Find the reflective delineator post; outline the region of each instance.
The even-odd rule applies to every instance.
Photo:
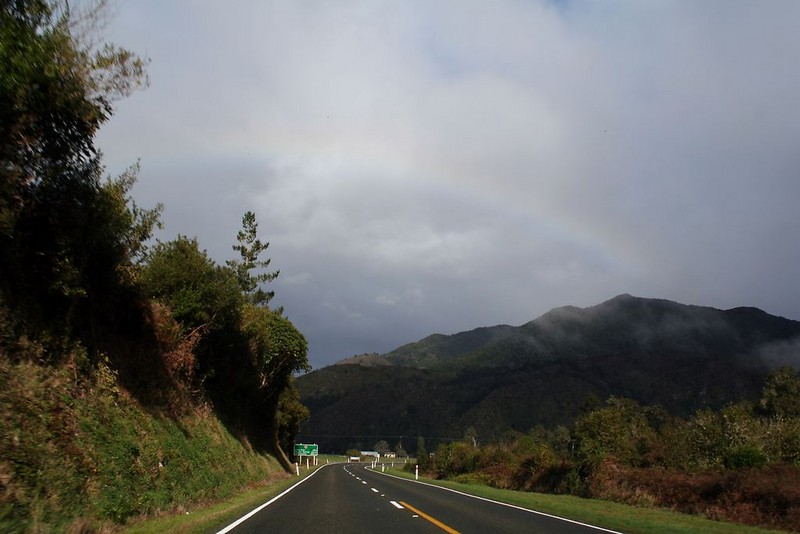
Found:
[[[295,462],[296,472],[297,476],[300,476],[299,463],[297,462]]]
[[[418,464],[416,465],[415,466],[415,480],[418,480],[419,475],[418,474],[419,468]]]

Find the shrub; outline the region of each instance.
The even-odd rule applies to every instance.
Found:
[[[729,450],[725,456],[723,462],[726,468],[730,469],[751,468],[760,468],[766,466],[768,459],[765,453],[752,445],[743,445]]]

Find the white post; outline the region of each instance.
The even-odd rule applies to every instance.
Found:
[[[382,472],[385,472],[385,464],[382,464]]]
[[[296,471],[297,476],[300,476],[299,463],[295,461]]]
[[[418,464],[416,465],[415,466],[415,480],[418,480],[419,476],[418,474],[419,468]]]
[[[310,468],[309,464],[310,458],[307,457],[306,460],[306,469],[308,470]]]

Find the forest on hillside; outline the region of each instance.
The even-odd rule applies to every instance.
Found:
[[[179,506],[251,483],[272,469],[258,455],[271,455],[287,470],[290,464],[286,454],[307,411],[299,402],[292,375],[308,368],[306,340],[280,310],[269,307],[272,294],[263,287],[277,276],[265,254],[270,243],[260,240],[255,213],[245,212],[238,236],[231,236],[233,258],[220,266],[193,239],[182,235],[171,241],[152,241],[163,207],[142,208],[130,197],[139,171],[136,162],[122,176],[105,177],[102,156],[94,141],[98,129],[112,117],[115,101],[147,86],[147,59],[109,43],[97,42],[96,24],[106,13],[106,1],[83,4],[83,11],[62,0],[17,0],[0,3],[0,421],[0,531],[26,531],[32,528],[81,528],[79,516],[121,522],[131,516]],[[227,480],[220,480],[216,469],[230,469]],[[206,479],[192,491],[194,474]]]

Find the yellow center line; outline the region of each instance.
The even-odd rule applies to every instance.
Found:
[[[398,503],[407,508],[415,513],[421,517],[427,520],[436,526],[447,532],[451,534],[460,534],[460,532],[448,526],[440,521],[425,513],[415,508],[404,501],[401,501]]]

